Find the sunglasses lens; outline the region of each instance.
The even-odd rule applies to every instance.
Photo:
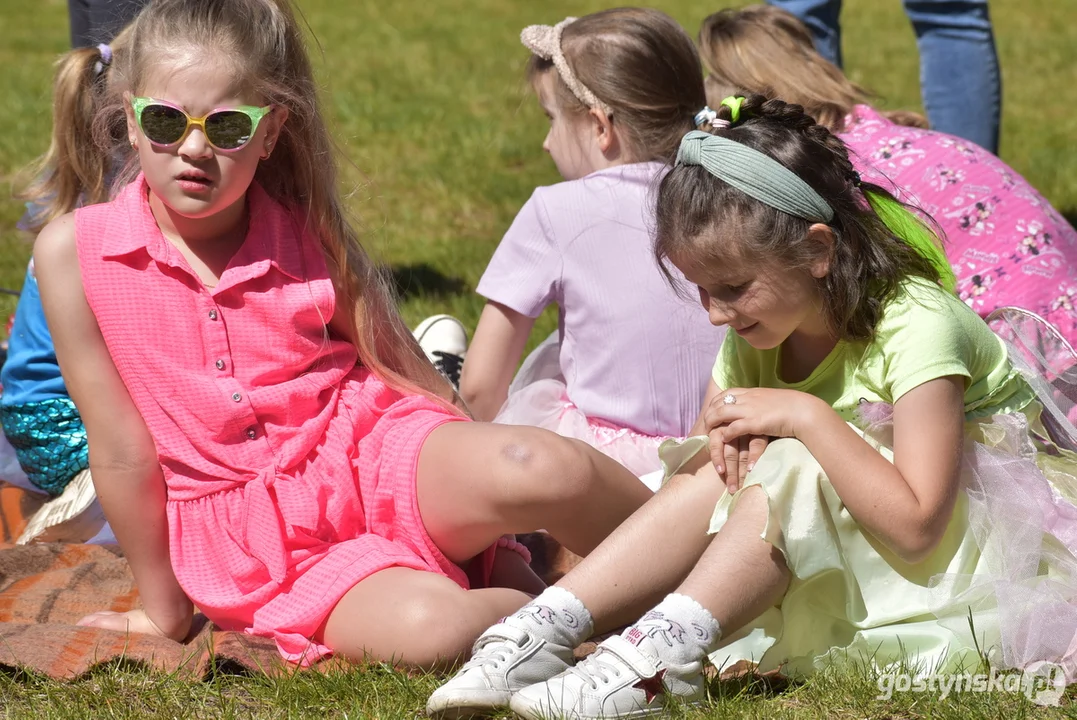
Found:
[[[163,105],[151,104],[144,108],[140,116],[140,124],[144,133],[149,140],[157,144],[166,145],[175,143],[181,139],[187,127],[187,118],[180,110]]]
[[[205,120],[206,133],[209,140],[216,147],[226,150],[237,149],[243,146],[250,140],[253,130],[251,118],[241,111],[226,110],[213,113]]]

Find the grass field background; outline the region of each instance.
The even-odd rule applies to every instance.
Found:
[[[412,326],[427,314],[451,311],[473,327],[483,303],[472,291],[501,235],[535,186],[559,181],[555,168],[540,148],[547,123],[522,79],[527,53],[516,40],[522,26],[595,11],[609,6],[592,0],[438,0],[424,3],[375,0],[302,0],[298,3],[318,41],[313,51],[323,96],[336,137],[351,162],[343,176],[368,248],[392,269],[400,282],[403,312]],[[0,675],[0,718],[135,717],[415,717],[436,680],[377,670],[325,675],[306,673],[282,680],[216,675],[196,685],[122,666],[102,669],[75,683],[58,683],[24,675]],[[1002,157],[1073,221],[1077,212],[1077,0],[991,0],[1003,75]],[[14,229],[23,208],[8,193],[16,173],[46,148],[50,124],[50,85],[53,61],[69,44],[64,0],[0,0],[0,181],[0,287],[19,289],[30,250],[29,240]],[[992,695],[940,698],[912,695],[877,702],[871,677],[838,672],[779,694],[734,684],[715,686],[717,704],[708,714],[732,717],[947,717],[1077,717],[1073,709],[1042,711],[1018,696]],[[898,0],[846,0],[843,14],[846,70],[855,81],[875,90],[881,108],[920,109],[916,44]],[[680,21],[693,37],[703,16],[733,3],[673,0],[654,4]],[[544,337],[556,324],[550,311],[536,327],[535,338]],[[14,308],[14,300],[0,297],[3,318]]]

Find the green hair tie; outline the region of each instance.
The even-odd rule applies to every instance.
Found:
[[[731,122],[735,123],[739,121],[741,107],[745,99],[744,97],[730,96],[721,101],[720,106],[725,106],[731,109]]]
[[[932,264],[939,274],[941,286],[952,293],[956,291],[956,279],[953,269],[939,243],[938,238],[921,219],[908,210],[905,206],[887,193],[865,189],[863,194],[872,209],[891,233],[903,241]]]

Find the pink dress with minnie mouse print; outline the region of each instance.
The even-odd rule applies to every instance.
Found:
[[[1077,341],[1077,232],[1037,190],[995,155],[961,138],[933,131],[897,125],[866,105],[858,105],[845,121],[845,130],[839,134],[850,150],[850,156],[864,180],[876,183],[929,214],[945,232],[946,251],[956,275],[959,297],[984,318],[999,307],[1014,306],[1025,308],[1050,321],[1073,346]]]

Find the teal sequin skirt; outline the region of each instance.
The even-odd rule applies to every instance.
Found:
[[[31,483],[52,495],[59,495],[75,475],[88,468],[88,452],[85,428],[73,402],[66,397],[0,407],[0,420],[4,434],[14,449],[19,462]]]

